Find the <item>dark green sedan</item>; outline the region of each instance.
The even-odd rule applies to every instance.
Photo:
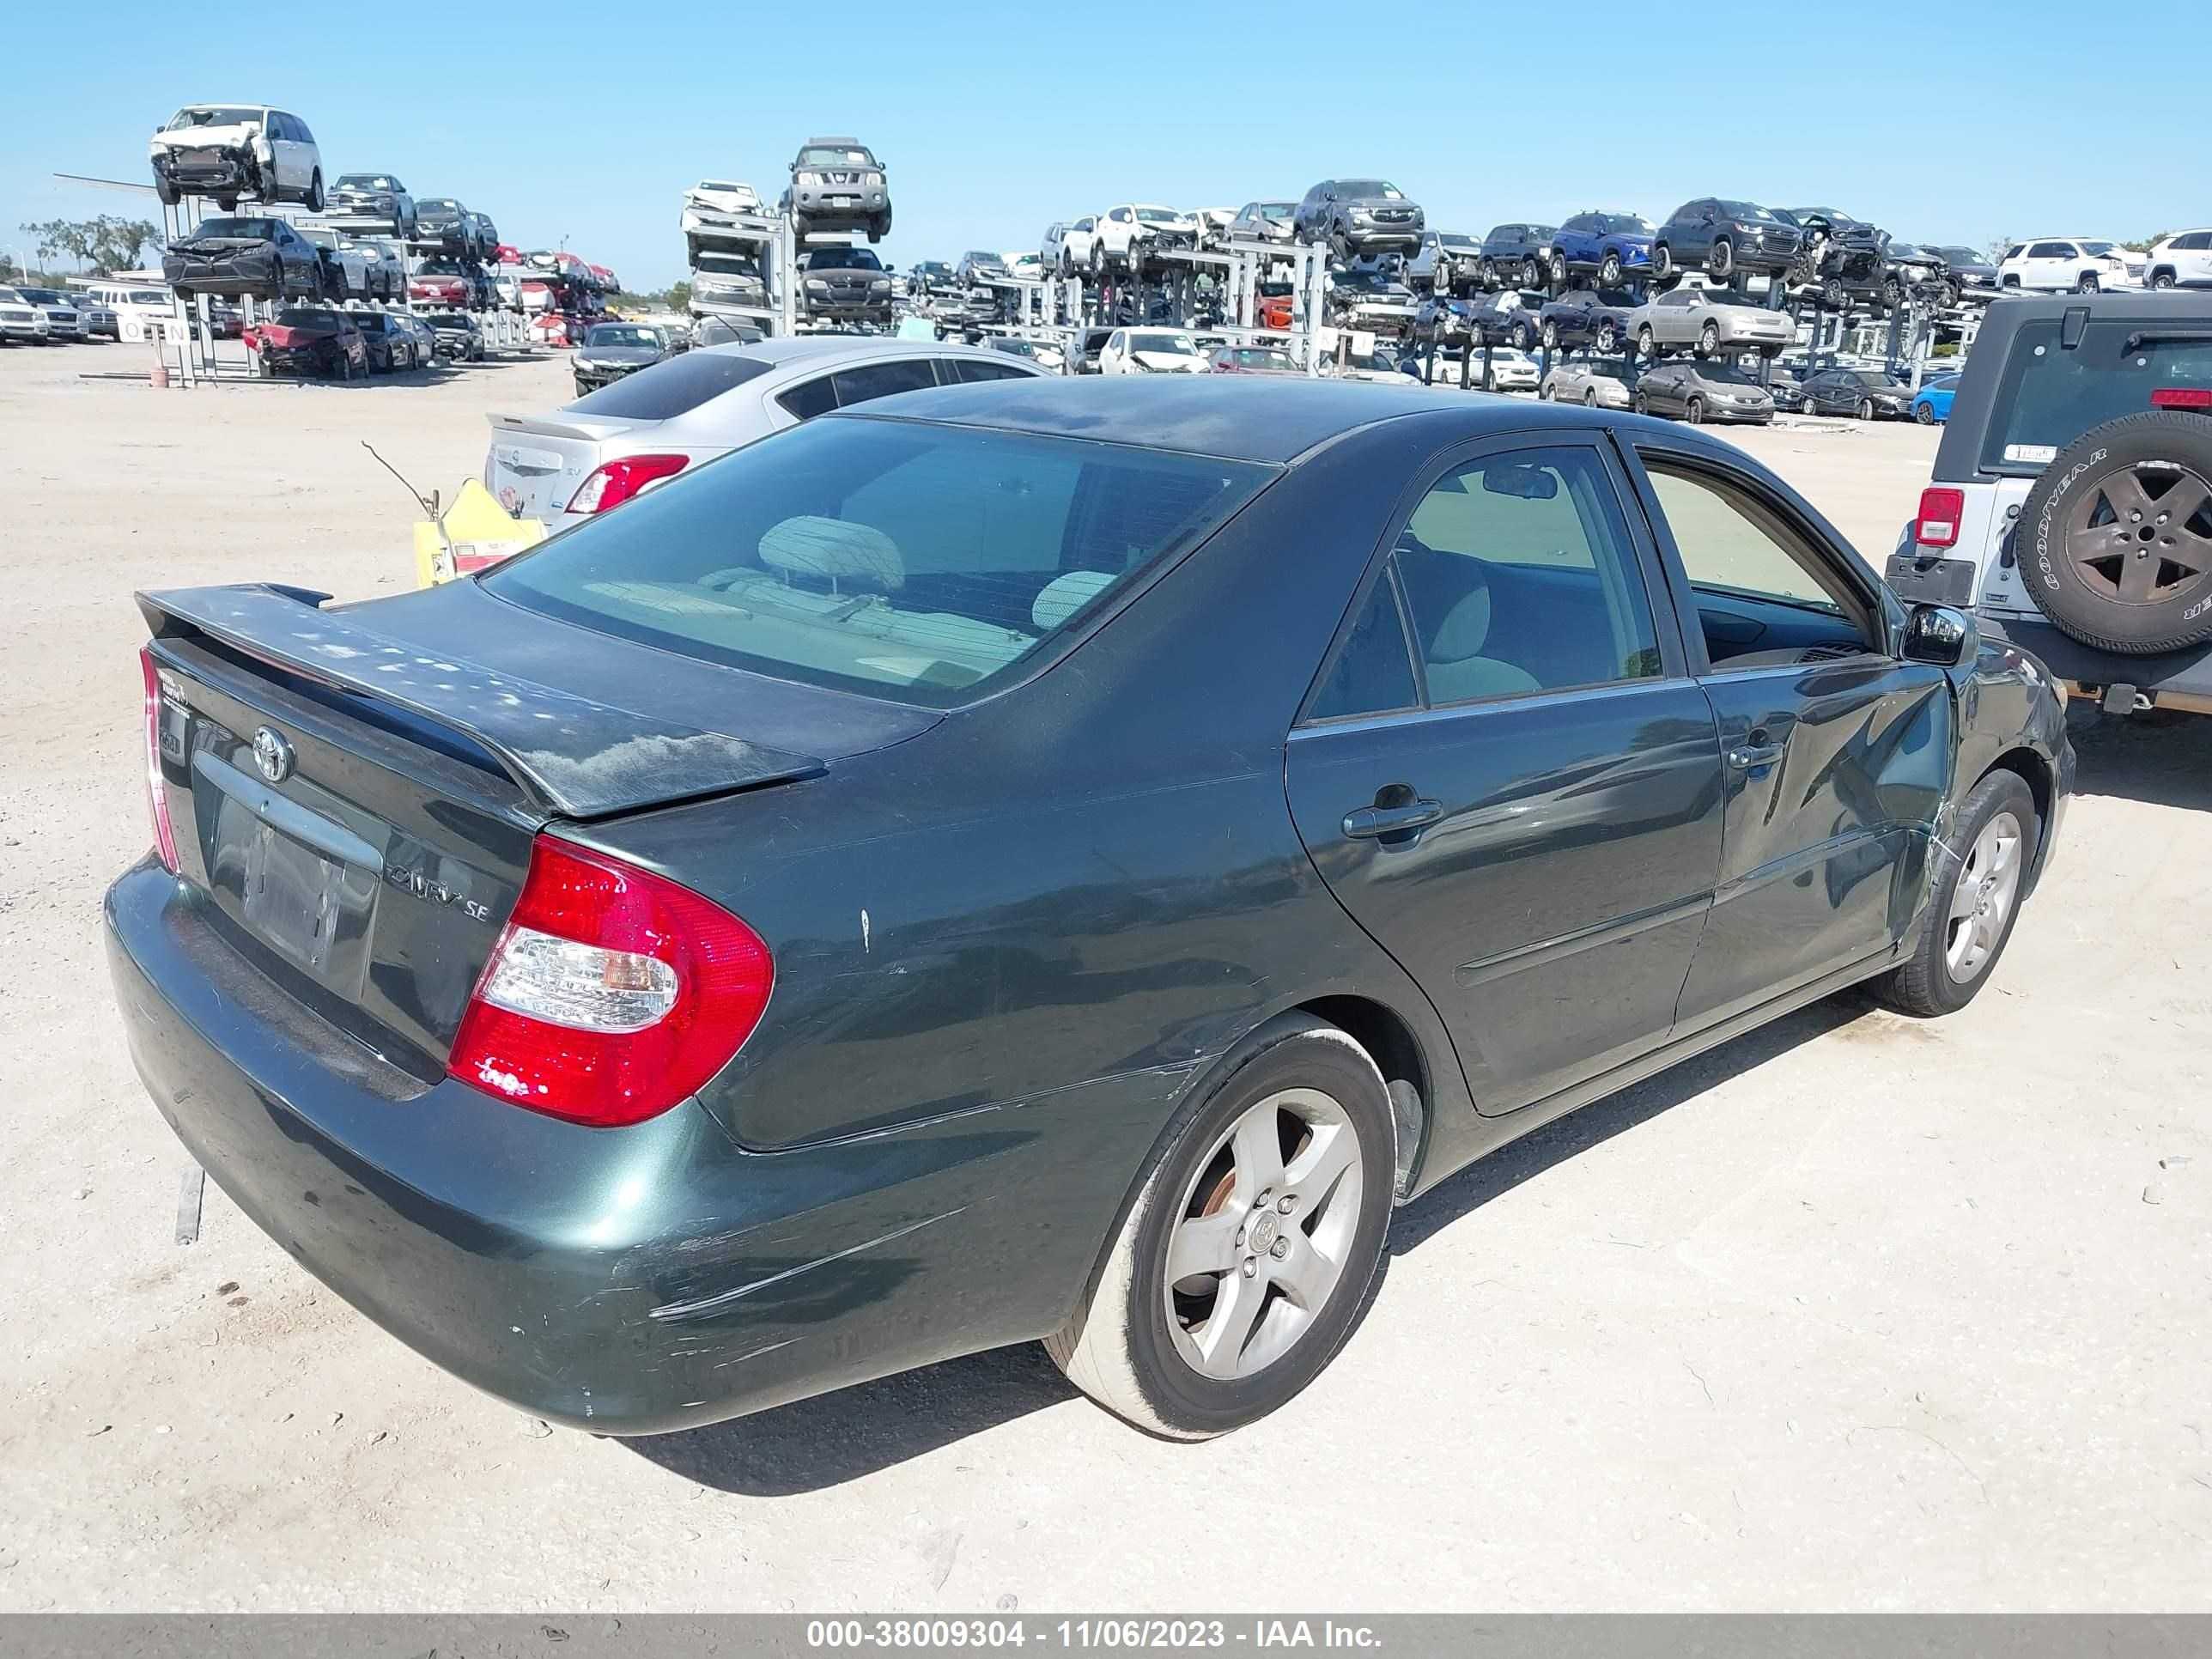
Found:
[[[1988,981],[2049,854],[2073,778],[2060,699],[2037,663],[1942,607],[1905,608],[1803,500],[1731,447],[1633,415],[1384,387],[1231,376],[957,381],[829,413],[695,469],[472,579],[359,604],[276,585],[144,593],[145,757],[155,848],[108,892],[107,950],[132,1054],[157,1109],[234,1200],[315,1275],[435,1363],[541,1415],[617,1435],[686,1428],[981,1348],[1041,1339],[1077,1384],[1135,1424],[1193,1438],[1243,1425],[1294,1395],[1346,1340],[1376,1272],[1393,1206],[1559,1114],[1856,981],[1918,1016],[1959,1009]]]

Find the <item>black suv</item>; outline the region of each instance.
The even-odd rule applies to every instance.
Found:
[[[1657,229],[1653,244],[1652,269],[1655,280],[1671,285],[1685,270],[1701,268],[1717,281],[1728,283],[1739,270],[1778,276],[1788,272],[1798,259],[1803,239],[1800,228],[1785,217],[1754,203],[1708,197],[1685,203]]]
[[[879,241],[891,229],[892,212],[884,167],[867,147],[850,137],[819,137],[808,139],[791,162],[792,185],[784,193],[781,205],[792,215],[793,234],[802,239],[818,231],[865,230],[871,243]]]
[[[1481,243],[1480,270],[1480,285],[1490,291],[1510,284],[1534,288],[1543,284],[1550,246],[1559,234],[1559,227],[1537,223],[1516,222],[1495,225]]]
[[[469,259],[481,258],[487,251],[480,246],[476,220],[464,204],[455,198],[432,198],[416,202],[416,236],[419,240],[439,243],[450,252]]]
[[[1371,179],[1324,179],[1310,189],[1295,210],[1293,220],[1296,239],[1310,244],[1327,244],[1340,258],[1348,259],[1358,253],[1396,250],[1410,253],[1418,249],[1425,223],[1424,210],[1388,180]]]

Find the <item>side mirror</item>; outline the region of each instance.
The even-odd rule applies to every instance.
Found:
[[[1905,659],[1954,668],[1971,660],[1978,649],[1978,629],[1970,615],[1951,607],[1924,604],[1915,606],[1907,620],[1902,645]]]

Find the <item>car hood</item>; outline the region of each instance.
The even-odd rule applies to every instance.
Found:
[[[169,245],[167,251],[170,253],[198,256],[217,255],[245,250],[272,248],[274,244],[264,238],[237,236],[194,236],[180,240]]]
[[[1169,372],[1203,372],[1209,365],[1205,358],[1176,352],[1152,350],[1137,350],[1129,354],[1130,359],[1152,370]]]
[[[176,131],[165,131],[153,135],[149,146],[153,150],[238,148],[248,147],[263,135],[259,122],[216,126],[198,126]]]

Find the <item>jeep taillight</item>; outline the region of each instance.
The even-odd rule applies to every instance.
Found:
[[[595,1127],[623,1127],[659,1115],[697,1091],[746,1042],[766,1009],[775,975],[769,946],[744,921],[690,889],[605,854],[542,834],[537,838],[521,892],[479,978],[448,1055],[448,1075],[516,1105]]]
[[[2161,387],[2154,389],[2150,395],[2150,402],[2154,408],[2193,410],[2212,410],[2212,388]]]
[[[1929,487],[1923,491],[1915,527],[1915,539],[1920,545],[1947,549],[1956,544],[1960,536],[1960,522],[1965,505],[1964,491],[1957,488]]]

